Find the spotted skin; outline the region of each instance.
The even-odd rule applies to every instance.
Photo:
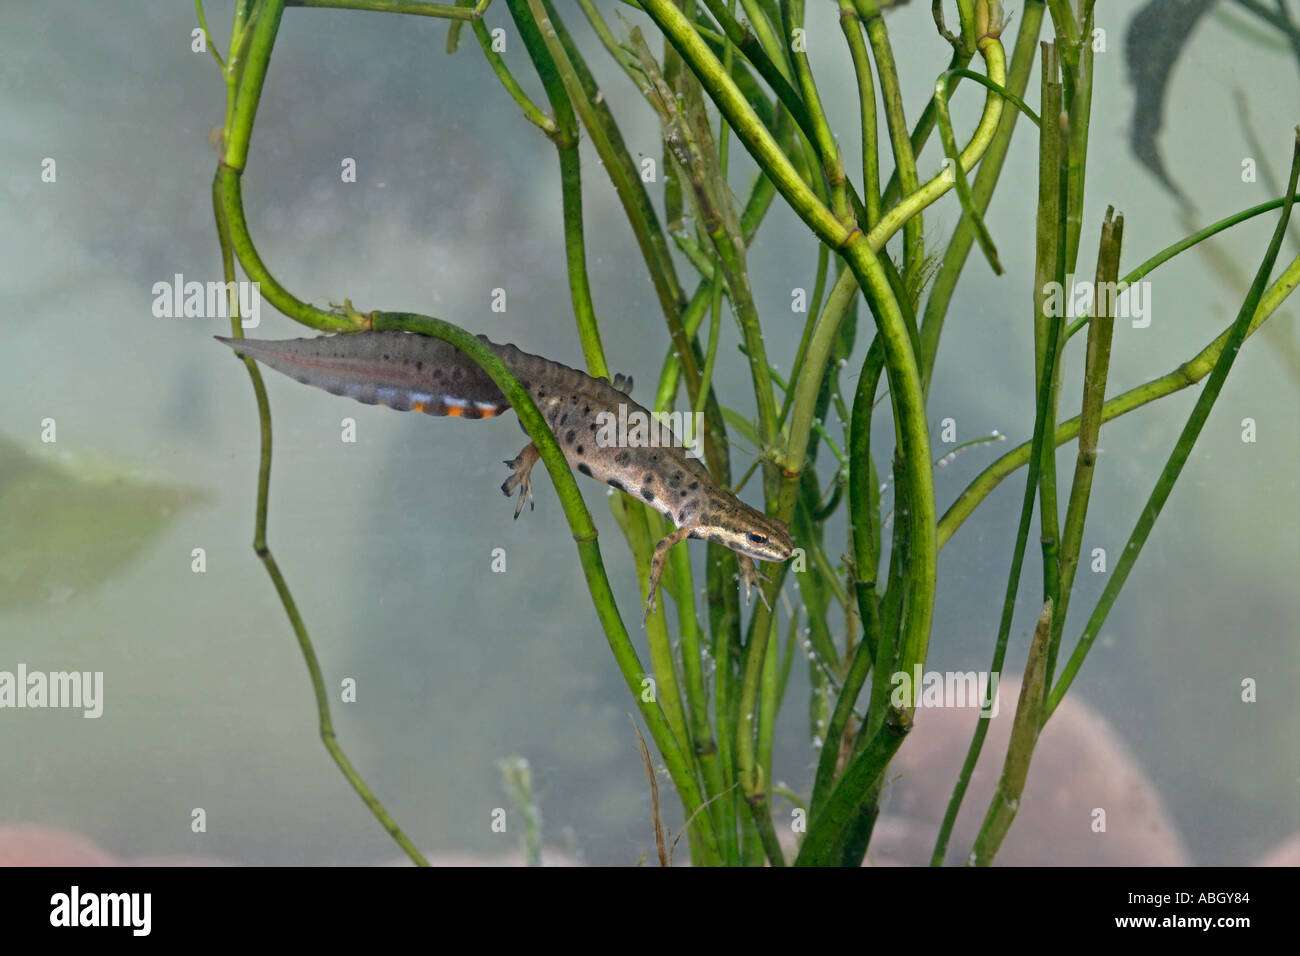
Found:
[[[754,560],[785,561],[794,551],[785,524],[745,504],[727,489],[715,484],[704,465],[677,442],[655,446],[612,442],[608,416],[630,422],[651,420],[650,412],[630,398],[631,379],[620,375],[611,382],[508,345],[499,345],[479,336],[529,392],[573,470],[643,501],[668,517],[676,529],[657,544],[652,559],[646,614],[652,613],[668,548],[686,538],[713,541],[737,552],[747,585],[758,581]],[[440,339],[395,330],[277,341],[218,338],[223,344],[303,383],[363,402],[433,415],[477,419],[495,417],[512,407],[491,378],[463,353]],[[508,497],[518,490],[515,518],[532,499],[530,473],[540,456],[530,441],[515,459],[506,462],[514,471],[501,488]]]

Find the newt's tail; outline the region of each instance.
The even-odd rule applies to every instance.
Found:
[[[414,410],[433,415],[478,419],[496,416],[512,407],[495,383],[473,360],[447,342],[432,337],[396,331],[382,331],[274,341],[215,337],[218,341],[298,381],[369,404],[381,404],[400,411]],[[494,350],[501,348],[478,336]]]

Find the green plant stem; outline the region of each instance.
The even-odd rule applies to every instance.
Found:
[[[914,154],[905,115],[900,84],[886,25],[876,0],[854,0],[855,6],[866,33],[874,57],[898,179],[904,197],[917,193],[919,183]],[[920,208],[902,218],[904,233],[904,276],[913,276],[923,248],[923,223]]]
[[[924,386],[928,392],[943,325],[957,283],[974,242],[975,232],[970,221],[964,218],[956,226],[932,286],[920,326],[920,364]],[[1006,89],[1018,99],[1023,96],[1037,53],[1038,38],[1044,13],[1044,0],[1026,0],[1008,74]],[[993,137],[981,160],[972,192],[973,205],[983,214],[987,209],[1004,163],[1018,117],[1017,110],[1005,110],[1001,116]]]
[[[502,56],[493,47],[493,40],[485,24],[479,19],[473,21],[473,29],[481,50],[503,87],[520,108],[528,120],[549,136],[554,137],[557,132],[556,119],[547,115],[532,101],[520,83],[516,80]]]
[[[1043,352],[1036,379],[1036,409],[1030,461],[992,661],[987,672],[993,674],[1001,673],[1009,640],[1033,510],[1036,489],[1040,494],[1040,519],[1044,528],[1043,539],[1048,538],[1047,496],[1041,494],[1041,473],[1045,456],[1054,454],[1054,386],[1059,349],[1064,346],[1063,321],[1048,322],[1043,339]],[[1054,258],[1058,270],[1063,264],[1064,221],[1052,218],[1064,203],[1068,190],[1068,167],[1064,137],[1067,131],[1051,120],[1060,94],[1052,45],[1044,44],[1042,87],[1044,109],[1040,143],[1038,233],[1038,267],[1041,273],[1045,259]],[[931,857],[931,865],[941,866],[946,856],[948,843],[987,733],[989,722],[981,717],[978,721],[942,820]],[[1041,313],[1035,287],[1035,321]],[[1045,606],[1055,601],[1050,593],[1044,599]],[[1054,513],[1049,521],[1055,525]],[[1045,565],[1048,559],[1045,543]]]
[[[910,191],[895,205],[882,215],[881,220],[868,232],[872,248],[878,250],[906,223],[952,188],[954,177],[944,170],[924,184]],[[967,173],[978,162],[992,142],[1003,112],[1003,97],[997,92],[990,88],[980,121],[961,157],[960,167]],[[989,77],[996,87],[1004,87],[1006,83],[1006,69],[1005,54],[999,42],[987,37],[980,48],[985,59]]]
[[[540,454],[553,483],[572,534],[596,612],[622,674],[657,745],[690,818],[694,821],[709,856],[716,859],[718,849],[710,815],[696,812],[704,802],[694,774],[658,701],[644,699],[642,683],[644,672],[619,613],[603,565],[594,524],[553,434],[526,390],[489,349],[473,335],[449,323],[427,316],[405,313],[372,312],[371,327],[376,330],[395,329],[435,336],[456,346],[485,371],[505,395]]]
[[[428,862],[374,794],[343,751],[333,726],[329,698],[319,660],[295,600],[268,543],[267,526],[272,458],[272,423],[268,396],[257,362],[245,356],[240,356],[250,377],[258,412],[260,447],[253,549],[262,563],[282,604],[302,654],[312,688],[322,743],[345,778],[383,828],[417,866],[429,866]],[[234,251],[228,221],[223,211],[219,174],[214,178],[212,196],[226,288],[233,291],[236,276]],[[232,337],[243,338],[237,295],[229,294]]]
[[[883,369],[883,350],[877,336],[868,349],[859,377],[850,426],[849,458],[856,464],[849,473],[849,510],[853,556],[853,581],[860,619],[863,625],[863,639],[857,646],[823,737],[811,802],[814,812],[819,810],[830,791],[837,765],[844,755],[840,746],[858,696],[873,665],[888,670],[893,651],[881,648],[881,627],[875,590],[879,542],[872,496],[874,481],[870,464],[870,431],[874,397]]]
[[[1109,311],[1111,302],[1102,299],[1102,290],[1116,283],[1122,245],[1123,217],[1112,219],[1113,210],[1108,208],[1101,232],[1094,286],[1096,293],[1093,300],[1099,309],[1089,327],[1080,420],[1079,447],[1062,536],[1060,555],[1060,598],[1054,613],[1045,669],[1047,686],[1051,685],[1061,635],[1067,616],[1092,486],[1114,327],[1114,318]]]
[[[1046,691],[1045,665],[1052,624],[1054,607],[1050,597],[1044,604],[1030,646],[1002,773],[967,862],[972,866],[986,866],[991,864],[1011,825],[1018,809],[1042,722],[1043,701]]]
[[[1036,385],[1046,376],[1048,389],[1048,406],[1044,416],[1045,438],[1040,447],[1043,456],[1039,471],[1039,511],[1043,582],[1043,600],[1058,604],[1060,595],[1059,558],[1059,511],[1057,494],[1055,430],[1063,364],[1059,359],[1068,338],[1064,333],[1066,316],[1052,315],[1046,307],[1048,282],[1064,289],[1069,273],[1069,205],[1073,193],[1069,177],[1073,169],[1069,151],[1072,143],[1071,121],[1061,97],[1056,46],[1045,43],[1043,47],[1043,123],[1040,129],[1041,138],[1035,286],[1033,290],[1035,367]]]
[[[852,0],[839,0],[840,23],[849,49],[857,83],[860,109],[860,127],[863,173],[863,199],[866,215],[864,225],[869,230],[875,226],[881,215],[881,206],[877,119],[874,82],[870,60],[861,30],[861,20]]]
[[[910,730],[910,725],[896,723],[898,712],[891,710],[879,730],[873,734],[865,747],[852,758],[820,813],[814,819],[794,861],[796,866],[823,866],[836,865],[841,861],[840,846],[846,832],[857,816],[861,806],[870,800],[872,790]]]
[[[588,134],[615,189],[645,261],[672,339],[686,373],[686,384],[694,400],[699,375],[681,323],[682,293],[665,237],[651,202],[607,104],[599,100],[597,86],[561,21],[552,8],[537,0],[508,0],[508,5],[520,29],[538,30],[571,103]]]
[[[1222,352],[1230,331],[1225,330],[1195,356],[1172,371],[1106,401],[1102,408],[1102,423],[1194,384],[1207,376]],[[943,547],[956,531],[1002,480],[1027,463],[1031,447],[1031,442],[1024,442],[992,463],[965,488],[940,519],[937,531],[939,547]],[[1289,265],[1264,295],[1247,331],[1247,338],[1270,317],[1300,282],[1300,259]],[[1204,229],[1199,238],[1189,237],[1170,247],[1126,276],[1121,283],[1131,283],[1163,261],[1214,233]],[[1076,439],[1081,421],[1076,417],[1058,424],[1055,437],[1058,445]],[[1274,200],[1232,217],[1234,223],[1283,205],[1283,200]]]
[[[820,160],[822,174],[825,178],[832,211],[845,226],[852,224],[853,218],[845,187],[845,174],[838,147],[821,101],[806,52],[796,48],[794,41],[795,31],[803,28],[803,0],[780,0],[780,9],[789,58],[813,127],[812,143]]]
[[[498,762],[506,790],[522,818],[522,840],[526,867],[538,867],[542,866],[541,843],[541,824],[540,813],[535,802],[530,765],[524,757],[511,757]]]
[[[562,80],[555,57],[557,50],[562,52],[558,40],[527,18],[521,6],[517,4],[510,9],[541,82],[551,108],[551,130],[547,133],[557,150],[560,169],[564,242],[568,280],[579,337],[590,375],[610,378],[590,289],[585,249],[581,171],[578,126],[569,90]],[[581,85],[574,84],[581,96]]]
[[[1293,206],[1297,182],[1300,177],[1300,127],[1298,127],[1285,203],[1266,253],[1237,317],[1228,331],[1226,340],[1188,419],[1080,638],[1046,704],[1044,719],[1051,715],[1070,686],[1116,600],[1181,472],[1187,461],[1259,309],[1267,282],[1280,249]]]

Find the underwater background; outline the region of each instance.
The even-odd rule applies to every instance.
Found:
[[[211,336],[229,333],[225,319],[154,317],[154,283],[220,277],[210,192],[225,91],[211,56],[191,51],[192,5],[128,0],[112,3],[5,4],[0,15],[0,257],[0,669],[103,671],[103,712],[0,709],[0,827],[38,823],[83,835],[119,858],[195,857],[245,864],[377,863],[401,856],[321,748],[303,658],[252,544],[258,436],[249,376]],[[482,423],[399,415],[267,375],[276,438],[269,534],[332,688],[355,678],[356,703],[333,703],[337,735],[355,765],[414,841],[429,854],[506,854],[519,836],[491,832],[491,810],[509,806],[497,761],[516,754],[529,760],[546,842],[591,863],[632,864],[653,847],[647,787],[628,714],[635,711],[595,618],[559,505],[543,470],[536,471],[536,509],[516,520],[498,488],[524,438],[513,415]],[[511,103],[472,42],[448,57],[445,21],[293,8],[284,15],[243,182],[250,229],[273,274],[305,300],[429,313],[570,365],[583,365],[569,302],[554,148]],[[1176,489],[1069,697],[1087,704],[1163,803],[1163,817],[1195,864],[1249,864],[1300,829],[1300,367],[1293,297],[1245,346]],[[1278,193],[1240,176],[1246,156],[1283,178],[1300,100],[1295,55],[1215,10],[1193,33],[1170,81],[1160,139],[1166,170],[1193,205],[1188,211],[1133,154],[1128,139],[1135,101],[1122,50],[1134,4],[1099,4],[1109,51],[1098,53],[1081,263],[1091,263],[1106,205],[1125,214],[1125,270],[1186,233]],[[956,417],[963,438],[999,431],[1018,444],[1032,431],[1032,239],[1023,234],[1036,200],[1036,149],[1018,134],[988,217],[1007,274],[971,262],[959,286],[934,375],[928,418]],[[1170,371],[1229,325],[1275,223],[1263,215],[1175,259],[1152,275],[1152,326],[1116,322],[1110,394]],[[973,670],[988,666],[1025,477],[1018,471],[991,496],[944,549],[928,670]],[[667,345],[653,290],[607,177],[584,143],[584,198],[591,279],[607,356],[647,404]],[[1106,424],[1084,544],[1117,556],[1195,399],[1195,387]],[[787,321],[791,287],[812,285],[816,253],[802,224],[778,203],[750,253],[770,358],[787,373],[803,322]],[[889,13],[909,115],[919,112],[948,53],[922,2]],[[633,156],[661,154],[659,125],[573,10],[561,9],[605,87]],[[856,93],[831,3],[808,4],[809,39],[836,47],[817,67],[834,127],[855,129]],[[776,779],[804,792],[815,768],[807,728],[807,668],[797,662],[778,726]],[[581,481],[625,620],[639,620],[635,571],[599,485]],[[1085,861],[1086,819],[1077,831],[1011,829],[1038,863]],[[1009,444],[969,449],[935,476],[940,509]],[[1035,616],[1036,548],[1031,544],[1006,670],[1019,674]],[[715,382],[727,396],[752,394],[734,326],[725,320]],[[1065,639],[1071,643],[1105,581],[1083,565]],[[312,335],[265,305],[255,337]],[[943,242],[961,213],[951,194],[926,214]],[[981,99],[970,84],[953,101],[957,129],[970,129]],[[207,21],[223,50],[233,4],[210,0]],[[875,441],[890,448],[893,425],[878,414]],[[357,183],[339,181],[342,158],[357,160]],[[740,440],[732,456],[738,474],[754,455]],[[904,750],[926,745],[924,712]],[[1258,680],[1258,702],[1240,703],[1245,678]],[[342,419],[356,419],[358,441],[340,442]],[[736,149],[736,182],[748,182],[749,160]],[[41,182],[44,158],[56,159],[57,182]],[[494,548],[506,549],[507,572],[491,572]],[[1242,442],[1242,419],[1257,422],[1257,441]],[[490,308],[494,288],[508,293],[505,313]],[[1279,259],[1300,253],[1294,228]],[[932,143],[921,168],[932,174],[939,152]],[[1077,367],[1062,395],[1078,396]]]

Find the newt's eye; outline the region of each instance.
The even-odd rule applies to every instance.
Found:
[[[763,545],[768,543],[768,537],[758,533],[751,533],[748,535],[749,541],[755,544]]]

